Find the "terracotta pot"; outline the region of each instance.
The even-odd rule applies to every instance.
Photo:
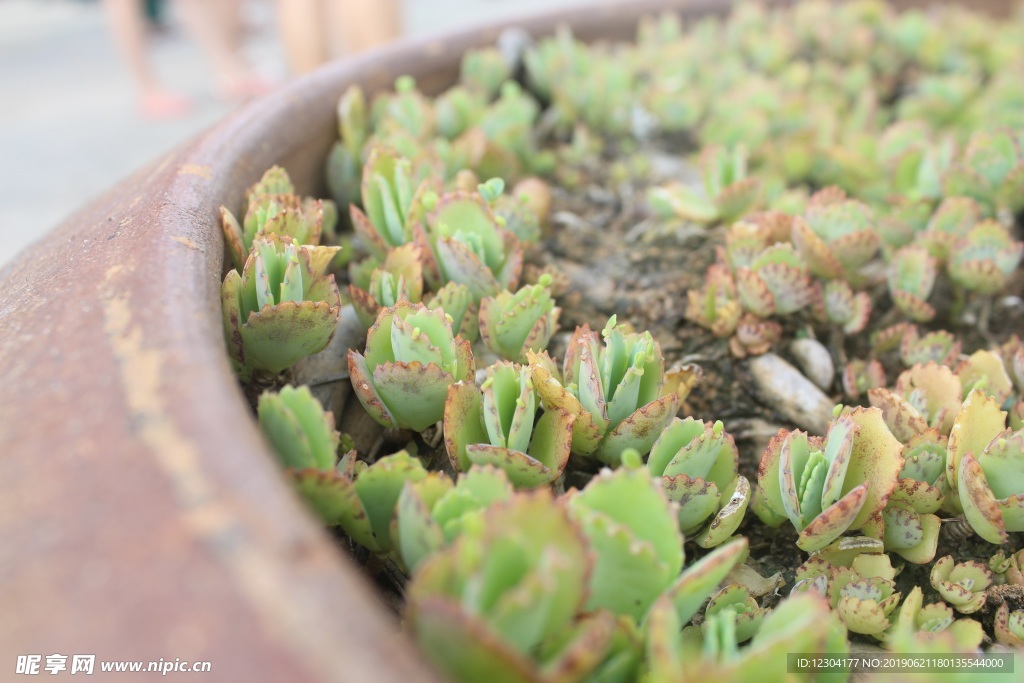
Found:
[[[396,76],[409,72],[428,94],[453,83],[462,51],[494,42],[499,28],[463,32],[444,39],[408,42],[360,58],[333,64],[242,110],[201,137],[122,183],[0,271],[0,666],[7,678],[18,654],[94,654],[98,659],[210,661],[213,669],[203,680],[362,681],[430,681],[435,679],[357,569],[294,498],[259,433],[227,362],[221,334],[219,288],[224,260],[217,208],[223,203],[239,209],[244,190],[271,164],[284,164],[302,192],[323,194],[322,167],[335,133],[335,101],[346,86],[358,82],[368,93],[390,86]],[[549,33],[558,22],[568,22],[582,39],[631,37],[639,16],[662,8],[680,9],[686,16],[722,11],[729,3],[712,0],[644,0],[628,3],[610,2],[518,23],[534,35]],[[1005,10],[1009,0],[979,3]]]

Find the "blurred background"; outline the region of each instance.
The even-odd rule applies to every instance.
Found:
[[[345,52],[368,46],[351,44],[395,32],[409,36],[422,36],[515,17],[541,10],[584,4],[587,0],[394,0],[394,28],[382,27],[380,13],[361,14],[385,0],[349,0],[350,22],[336,16],[317,17],[310,7],[325,0],[225,0],[226,17],[207,14],[218,0],[0,0],[0,253],[0,265],[119,180],[204,130],[250,97],[280,85],[319,59],[301,24],[334,26],[322,40],[332,44],[325,51],[342,56]],[[210,35],[213,25],[224,30],[227,37]],[[351,35],[340,24],[355,27]]]

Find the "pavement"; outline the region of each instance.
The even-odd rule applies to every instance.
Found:
[[[130,81],[109,37],[103,13],[97,0],[0,0],[0,170],[0,266],[88,201],[144,165],[189,140],[229,113],[234,105],[219,101],[210,90],[207,65],[194,42],[184,34],[174,14],[174,1],[169,2],[169,31],[154,38],[152,48],[154,63],[167,85],[193,98],[195,106],[187,117],[166,121],[145,120],[138,114]],[[586,0],[401,0],[406,34],[420,36],[582,3]],[[245,50],[251,62],[263,73],[281,79],[288,77],[274,25],[272,0],[247,0],[244,6],[248,31]]]

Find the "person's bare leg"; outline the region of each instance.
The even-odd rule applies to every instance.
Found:
[[[179,116],[187,112],[190,106],[187,99],[164,88],[158,80],[147,50],[147,30],[140,0],[103,0],[103,5],[115,44],[120,53],[139,94],[141,111],[146,115],[158,118]]]
[[[290,70],[295,74],[306,73],[323,63],[328,58],[327,25],[323,0],[276,0],[277,15],[281,33],[281,38]]]
[[[213,66],[216,87],[219,95],[226,99],[239,99],[254,94],[253,89],[255,78],[244,61],[231,34],[233,29],[231,22],[237,19],[227,16],[231,8],[224,6],[226,0],[178,0],[183,21]]]
[[[345,51],[349,54],[356,54],[391,41],[401,35],[401,24],[398,0],[331,0],[332,19],[330,26],[339,28],[344,42]]]

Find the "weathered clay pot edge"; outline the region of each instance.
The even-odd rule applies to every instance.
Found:
[[[238,198],[270,163],[285,164],[303,190],[317,189],[325,151],[334,133],[333,102],[346,84],[360,82],[369,92],[387,86],[400,73],[412,73],[427,92],[435,92],[453,80],[459,55],[467,48],[494,42],[498,28],[463,32],[446,39],[410,42],[323,69],[242,110],[196,140],[116,187],[0,272],[0,442],[0,605],[0,661],[10,665],[18,654],[95,653],[99,659],[211,660],[216,680],[432,680],[349,561],[343,559],[284,486],[231,377],[220,339],[218,295],[222,256],[216,209],[225,198]],[[664,7],[692,15],[721,10],[729,3],[715,0],[644,0],[626,4],[610,2],[515,23],[532,33],[542,35],[564,20],[583,39],[629,37],[639,16]]]

